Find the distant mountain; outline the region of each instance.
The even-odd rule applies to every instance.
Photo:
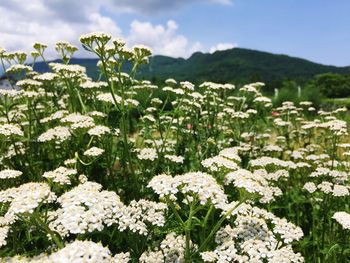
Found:
[[[310,79],[319,74],[327,73],[350,74],[350,67],[339,67],[319,64],[304,59],[254,50],[239,48],[235,48],[222,51],[217,51],[213,54],[197,52],[187,59],[170,57],[157,55],[150,58],[150,63],[141,67],[138,74],[139,78],[156,80],[163,80],[170,77],[179,80],[188,80],[197,83],[204,81],[242,83],[246,83],[250,81],[262,81],[272,85],[275,83],[279,83],[284,80],[293,80],[302,83]],[[81,59],[75,58],[71,60],[71,64],[79,64],[86,67],[88,75],[94,78],[98,78],[97,59]],[[42,72],[49,70],[45,63],[41,62],[36,64],[35,70]],[[131,66],[126,65],[126,70]]]

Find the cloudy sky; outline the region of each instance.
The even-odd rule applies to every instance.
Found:
[[[66,40],[79,46],[78,39],[81,34],[93,31],[105,31],[124,38],[130,46],[137,44],[144,44],[150,46],[155,53],[177,57],[189,57],[194,51],[210,52],[235,47],[249,48],[301,57],[317,62],[342,66],[350,65],[350,1],[346,0],[27,0],[0,0],[0,46],[9,51],[22,50],[31,51],[31,46],[36,40],[53,46],[57,40]],[[48,55],[54,58],[54,52],[49,50]],[[82,50],[78,56],[87,56]]]

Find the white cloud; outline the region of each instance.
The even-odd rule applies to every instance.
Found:
[[[175,21],[169,20],[165,26],[161,25],[154,25],[148,22],[141,22],[135,19],[131,24],[130,32],[127,38],[127,42],[132,45],[137,44],[143,44],[151,47],[155,54],[159,54],[176,57],[186,57],[190,56],[193,52],[197,51],[202,50],[202,46],[199,42],[193,43],[189,43],[186,37],[177,33],[178,26]]]
[[[13,0],[9,1],[1,1],[0,6],[0,46],[5,48],[10,51],[18,50],[31,51],[33,42],[43,42],[49,46],[46,55],[48,59],[56,58],[56,53],[54,50],[54,46],[57,41],[62,40],[68,41],[78,46],[80,50],[76,55],[80,57],[85,57],[90,54],[81,49],[78,40],[80,35],[88,32],[97,31],[105,31],[110,33],[116,37],[124,37],[130,46],[137,44],[144,44],[150,46],[154,53],[176,57],[189,57],[193,52],[205,50],[200,42],[192,42],[185,36],[178,32],[178,26],[175,21],[170,20],[165,24],[156,24],[135,20],[130,24],[130,28],[125,28],[123,32],[116,22],[110,17],[100,10],[108,10],[108,14],[114,14],[117,12],[134,12],[145,14],[153,12],[173,10],[194,2],[199,2],[199,0],[146,0],[140,1],[116,0],[96,1],[88,0],[83,2],[80,0],[36,0],[26,1],[25,5],[22,0]],[[232,0],[204,0],[216,4],[230,4]],[[222,49],[232,47],[225,44],[218,44],[214,49]]]
[[[220,4],[225,5],[232,5],[233,4],[232,0],[211,0],[211,2]]]
[[[208,2],[213,4],[230,5],[232,4],[232,0],[173,0],[141,0],[137,1],[123,0],[108,0],[107,2],[110,8],[114,8],[115,11],[120,12],[136,13],[140,13],[148,15],[153,15],[156,13],[168,12],[172,12],[184,6],[194,3],[204,2]]]
[[[0,45],[11,51],[17,50],[32,51],[32,44],[36,42],[46,43],[49,47],[46,53],[48,59],[56,58],[56,54],[54,50],[54,45],[57,41],[62,40],[68,41],[79,46],[78,39],[81,34],[93,31],[107,31],[117,36],[121,36],[121,30],[111,18],[104,16],[91,9],[77,8],[77,14],[81,13],[81,17],[80,21],[76,21],[63,16],[55,9],[50,8],[43,0],[36,0],[28,1],[28,4],[24,5],[17,0],[12,1],[8,1],[0,6],[0,23],[3,27],[0,27]]]
[[[214,53],[216,51],[220,51],[234,48],[238,46],[236,43],[219,43],[214,46],[210,48],[210,53]]]

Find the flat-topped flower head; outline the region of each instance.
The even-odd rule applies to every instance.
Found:
[[[42,203],[51,203],[56,199],[56,195],[51,191],[49,185],[45,183],[36,183],[29,183],[23,184],[16,188],[10,188],[6,190],[0,192],[0,200],[3,202],[10,202],[9,208],[6,214],[10,216],[25,213],[33,213],[34,209],[38,207]]]
[[[102,32],[91,32],[93,33],[88,33],[80,36],[80,41],[83,45],[84,46],[91,48],[94,44],[99,45],[106,45],[112,37],[110,34]]]
[[[0,179],[9,179],[16,178],[22,175],[23,173],[21,171],[10,169],[4,169],[6,170],[1,170],[0,173]]]
[[[53,142],[57,144],[59,144],[71,138],[71,136],[72,136],[69,128],[64,126],[58,126],[53,128],[52,128],[41,134],[38,138],[38,142]]]
[[[42,86],[42,83],[36,80],[30,79],[23,79],[19,81],[18,80],[16,84],[19,88],[20,87],[24,89],[34,89],[38,88]]]
[[[156,149],[152,148],[144,148],[138,151],[140,152],[137,155],[137,157],[141,160],[147,160],[154,161],[158,156]]]
[[[47,261],[43,260],[43,262],[80,262],[93,263],[98,262],[105,263],[109,263],[114,261],[110,251],[107,247],[105,247],[100,243],[96,243],[92,241],[84,241],[76,240],[71,243],[66,245],[65,247],[58,251],[53,253],[47,257]]]
[[[39,74],[33,77],[34,80],[45,82],[48,82],[56,80],[58,77],[59,76],[55,73],[49,72],[44,72],[46,73]]]
[[[15,124],[0,124],[0,136],[10,137],[13,136],[24,136],[24,134],[20,126]]]
[[[109,127],[102,125],[97,125],[89,129],[87,133],[91,136],[95,136],[100,137],[103,135],[105,135],[111,133],[111,129]]]
[[[93,82],[95,81],[86,81],[80,84],[80,86],[81,88],[86,89],[99,89],[103,88],[108,87],[108,83],[103,81]]]
[[[336,220],[342,227],[342,228],[346,230],[350,230],[350,214],[346,212],[343,211],[334,213],[332,218]]]
[[[32,70],[34,69],[30,66],[19,64],[15,64],[13,65],[12,65],[8,68],[6,69],[6,73],[11,74],[20,74],[24,72],[26,73],[34,71]]]
[[[27,54],[23,51],[17,51],[13,52],[15,59],[18,64],[24,64],[27,58]]]
[[[79,50],[78,49],[75,45],[70,44],[69,42],[63,41],[58,41],[57,43],[56,41],[55,48],[57,52],[64,52],[65,52],[65,51],[70,53],[71,55],[75,52]]]
[[[54,211],[49,214],[50,222],[50,228],[57,232],[62,236],[67,236],[73,234],[82,234],[98,230],[101,231],[107,223],[109,225],[116,220],[114,219],[120,217],[123,206],[118,195],[114,192],[110,191],[101,191],[102,186],[100,184],[93,182],[85,182],[64,193],[57,200],[61,207],[55,211]]]
[[[66,123],[70,124],[70,128],[73,130],[89,128],[91,128],[95,126],[94,120],[92,117],[78,113],[72,113],[62,118],[61,121],[62,123]]]
[[[90,157],[97,157],[103,154],[105,150],[97,147],[92,147],[90,148],[84,152],[84,155]]]
[[[47,45],[39,42],[37,42],[33,44],[33,48],[42,55],[45,50],[47,47]]]
[[[220,208],[224,207],[227,202],[227,197],[224,192],[222,186],[218,184],[214,178],[210,175],[205,173],[199,172],[190,172],[182,175],[178,175],[174,177],[167,175],[163,174],[153,177],[151,181],[149,182],[148,187],[153,189],[161,198],[167,197],[171,200],[177,200],[176,194],[181,193],[188,197],[191,200],[197,197],[201,205],[205,205],[209,202],[213,204],[215,207]]]
[[[147,263],[180,262],[185,262],[186,238],[182,235],[177,235],[173,232],[169,233],[161,243],[159,249],[161,250],[151,251],[145,251],[138,260],[142,263]],[[194,247],[194,243],[193,245],[191,241],[190,247]]]
[[[112,42],[116,51],[118,52],[118,51],[122,50],[122,48],[126,45],[125,41],[121,38],[115,38],[111,40],[113,41]]]
[[[54,63],[53,62],[49,63],[50,68],[56,73],[62,75],[66,77],[78,77],[85,76],[86,70],[86,68],[82,66],[78,65],[70,64],[70,65],[58,63]]]
[[[43,175],[43,177],[53,181],[53,182],[57,183],[61,185],[70,185],[71,183],[71,179],[70,177],[77,174],[77,170],[73,169],[70,169],[62,166],[52,171],[45,172]]]
[[[151,56],[152,52],[150,48],[146,46],[142,45],[137,45],[132,48],[134,57],[135,60],[143,63],[148,62],[148,57]]]

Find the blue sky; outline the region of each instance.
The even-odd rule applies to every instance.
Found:
[[[114,35],[124,37],[130,45],[142,43],[151,46],[155,54],[163,54],[178,57],[187,57],[195,51],[207,52],[236,46],[241,47],[279,53],[305,58],[316,62],[341,66],[350,65],[350,1],[346,0],[174,0],[141,0],[137,1],[119,0],[93,1],[69,0],[31,0],[25,8],[20,0],[0,0],[0,22],[6,26],[0,29],[0,44],[9,50],[14,49],[30,50],[30,44],[36,40],[53,44],[58,40],[68,40],[78,45],[77,40],[80,34],[90,31],[111,31]],[[14,21],[13,25],[9,25],[9,20]],[[80,5],[85,2],[85,6]]]

